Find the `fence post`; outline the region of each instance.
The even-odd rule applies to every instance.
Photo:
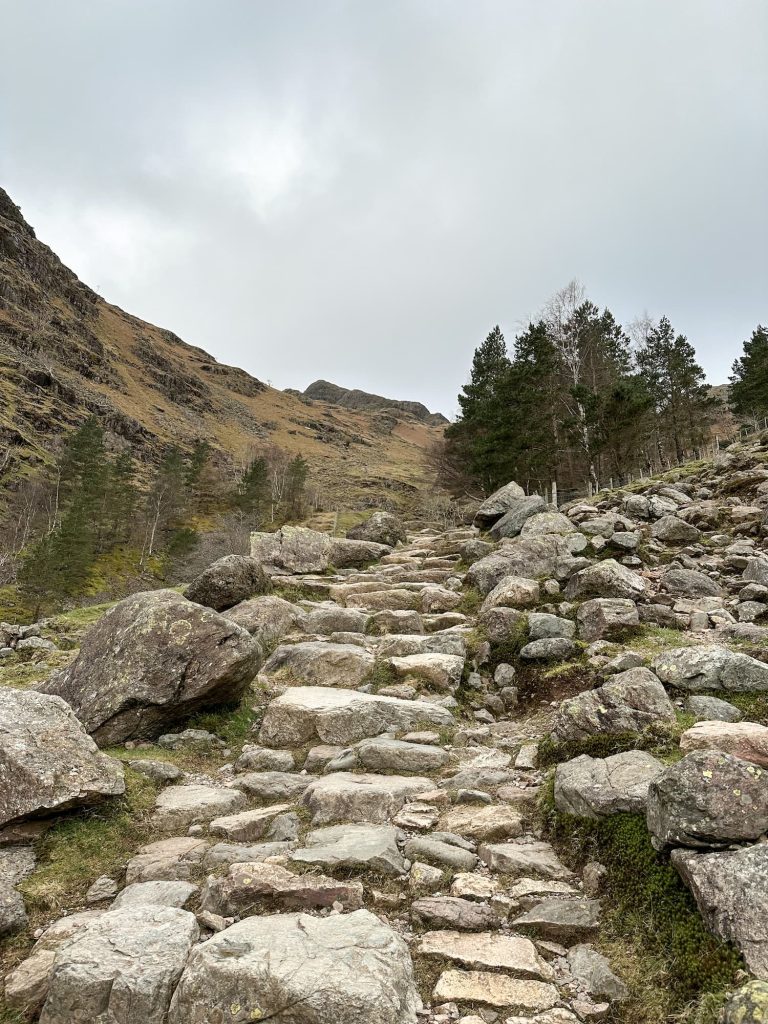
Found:
[[[551,502],[557,509],[558,505],[557,484],[554,479],[551,483]]]

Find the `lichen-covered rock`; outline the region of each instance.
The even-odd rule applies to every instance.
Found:
[[[404,859],[398,848],[397,839],[401,834],[398,829],[384,825],[356,824],[342,824],[312,830],[306,835],[304,848],[293,851],[288,857],[295,863],[316,865],[327,870],[356,869],[392,876],[401,876],[405,870]]]
[[[680,749],[686,752],[706,749],[717,750],[729,753],[741,759],[768,768],[768,727],[751,722],[702,721],[684,732],[680,738]]]
[[[485,529],[491,526],[504,515],[515,502],[525,497],[525,493],[522,487],[515,482],[511,481],[494,492],[485,500],[476,511],[473,522],[475,526]]]
[[[139,905],[108,912],[95,919],[57,949],[50,973],[47,994],[40,1017],[40,1024],[66,1024],[108,1021],[115,1024],[165,1024],[171,999],[191,949],[198,936],[198,928],[194,915],[181,909],[147,905]]]
[[[262,668],[262,675],[269,677],[283,678],[305,686],[324,686],[354,688],[359,686],[374,666],[375,659],[372,653],[361,647],[351,644],[342,644],[323,641],[308,641],[292,644],[279,645]]]
[[[755,841],[768,830],[768,777],[761,768],[727,754],[709,750],[699,750],[688,754],[680,761],[670,766],[649,785],[647,805],[647,821],[649,830],[660,846],[719,847],[735,842]]]
[[[714,690],[729,690],[735,692],[758,692],[768,690],[768,665],[745,654],[732,651],[726,647],[718,645],[703,645],[694,647],[683,647],[669,650],[659,655],[652,663],[652,669],[663,682],[678,689],[691,691]]]
[[[257,560],[245,555],[232,554],[220,558],[201,573],[186,587],[185,594],[188,600],[221,612],[255,595],[263,595],[271,589],[271,581]]]
[[[660,581],[661,589],[674,596],[692,598],[705,596],[718,597],[722,596],[722,589],[715,580],[701,572],[694,570],[677,567],[673,567],[666,571]]]
[[[406,800],[415,798],[421,793],[431,790],[434,784],[426,777],[410,776],[360,774],[337,772],[312,781],[303,794],[303,802],[312,812],[314,825],[340,821],[359,821],[375,823],[384,823],[390,821],[402,807]]]
[[[647,587],[646,582],[642,576],[613,559],[605,559],[575,573],[569,580],[564,594],[567,599],[596,597],[605,598],[618,598],[636,600],[644,595]]]
[[[264,716],[259,736],[260,742],[269,747],[298,747],[314,739],[324,743],[345,746],[371,736],[375,736],[391,728],[407,731],[427,724],[438,727],[454,725],[454,718],[447,709],[433,703],[412,701],[336,688],[312,687],[292,688],[270,703]]]
[[[664,771],[665,765],[646,751],[633,750],[616,754],[603,759],[583,755],[569,761],[558,764],[555,773],[554,794],[555,806],[560,812],[584,817],[597,818],[620,812],[644,812],[649,784]]]
[[[222,1007],[237,1007],[234,1020],[251,1021],[266,1020],[280,1024],[416,1024],[416,1012],[421,1006],[414,982],[411,961],[405,942],[388,926],[366,910],[323,918],[294,914],[249,917],[214,936],[193,951],[173,999],[167,1024],[209,1024]]]
[[[251,533],[251,556],[259,562],[269,574],[294,574],[324,572],[332,565],[338,568],[364,565],[380,558],[391,550],[389,546],[368,541],[335,538],[328,534],[297,526],[285,526],[273,533]]]
[[[744,718],[744,712],[732,704],[719,698],[706,695],[693,695],[688,697],[685,703],[686,710],[695,717],[697,721],[709,721],[738,722]]]
[[[533,516],[545,510],[547,504],[540,495],[532,495],[517,499],[510,506],[503,516],[490,528],[490,535],[497,540],[504,538],[512,538],[519,535],[525,522]]]
[[[650,726],[670,725],[676,721],[675,708],[655,674],[644,668],[634,668],[615,675],[606,684],[591,691],[586,691],[563,702],[558,711],[552,731],[553,737],[559,741],[579,740],[601,733],[641,732]]]
[[[723,1011],[722,1018],[722,1024],[768,1024],[768,982],[758,980],[749,982],[736,991],[729,999]]]
[[[699,540],[701,535],[698,529],[684,520],[674,515],[665,515],[658,519],[651,528],[651,534],[656,539],[668,544],[686,544],[695,543]]]
[[[406,542],[406,531],[404,525],[398,516],[392,513],[384,511],[376,511],[368,519],[347,531],[346,539],[368,541],[392,547],[396,546],[398,542]]]
[[[174,591],[163,590],[133,595],[114,606],[87,632],[76,660],[37,689],[63,697],[99,745],[110,745],[134,738],[152,738],[202,708],[238,701],[263,661],[261,646],[244,629],[210,609],[192,603]]]
[[[125,789],[123,768],[120,762],[101,753],[67,704],[59,697],[34,692],[0,687],[0,827],[31,816],[38,817],[55,813],[71,808],[91,805],[107,798],[121,795]]]
[[[762,843],[743,849],[710,853],[702,853],[680,848],[672,851],[671,860],[693,894],[703,918],[710,930],[725,941],[734,943],[742,953],[749,968],[758,978],[768,979],[768,845]]]

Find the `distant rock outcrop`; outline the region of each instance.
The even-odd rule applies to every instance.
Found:
[[[423,403],[390,399],[356,389],[348,389],[324,380],[317,380],[308,386],[301,395],[305,399],[330,403],[351,409],[370,411],[382,409],[395,410],[409,414],[421,421],[431,425],[441,425],[450,422],[442,413],[432,413]]]

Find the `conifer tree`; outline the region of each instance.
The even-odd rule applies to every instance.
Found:
[[[287,466],[284,498],[287,515],[294,520],[302,517],[306,498],[305,487],[309,472],[309,466],[307,462],[301,455],[296,455]]]
[[[734,361],[730,378],[729,403],[734,413],[738,416],[758,421],[768,416],[768,328],[758,325],[752,333],[751,338],[744,342],[742,356]]]
[[[662,317],[658,324],[649,331],[645,344],[638,351],[636,358],[639,372],[653,402],[656,416],[656,430],[660,449],[680,462],[687,452],[702,443],[716,402],[709,395],[703,370],[696,360],[695,350],[684,335],[676,334],[668,318]]]
[[[244,471],[238,483],[234,498],[234,504],[242,513],[259,516],[265,509],[269,499],[269,467],[267,461],[263,456],[253,458]]]

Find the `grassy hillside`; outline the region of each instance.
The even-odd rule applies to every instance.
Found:
[[[108,429],[115,448],[128,443],[140,461],[152,464],[171,443],[188,450],[199,438],[211,442],[216,464],[235,469],[255,453],[275,445],[292,455],[303,454],[312,467],[312,480],[327,505],[350,507],[380,500],[385,494],[398,503],[432,484],[425,453],[443,431],[402,410],[362,411],[304,399],[269,387],[238,368],[226,366],[167,331],[143,321],[106,302],[71,273],[37,237],[6,193],[0,188],[0,495],[49,461],[62,436],[94,412]],[[255,339],[266,347],[270,339]]]

